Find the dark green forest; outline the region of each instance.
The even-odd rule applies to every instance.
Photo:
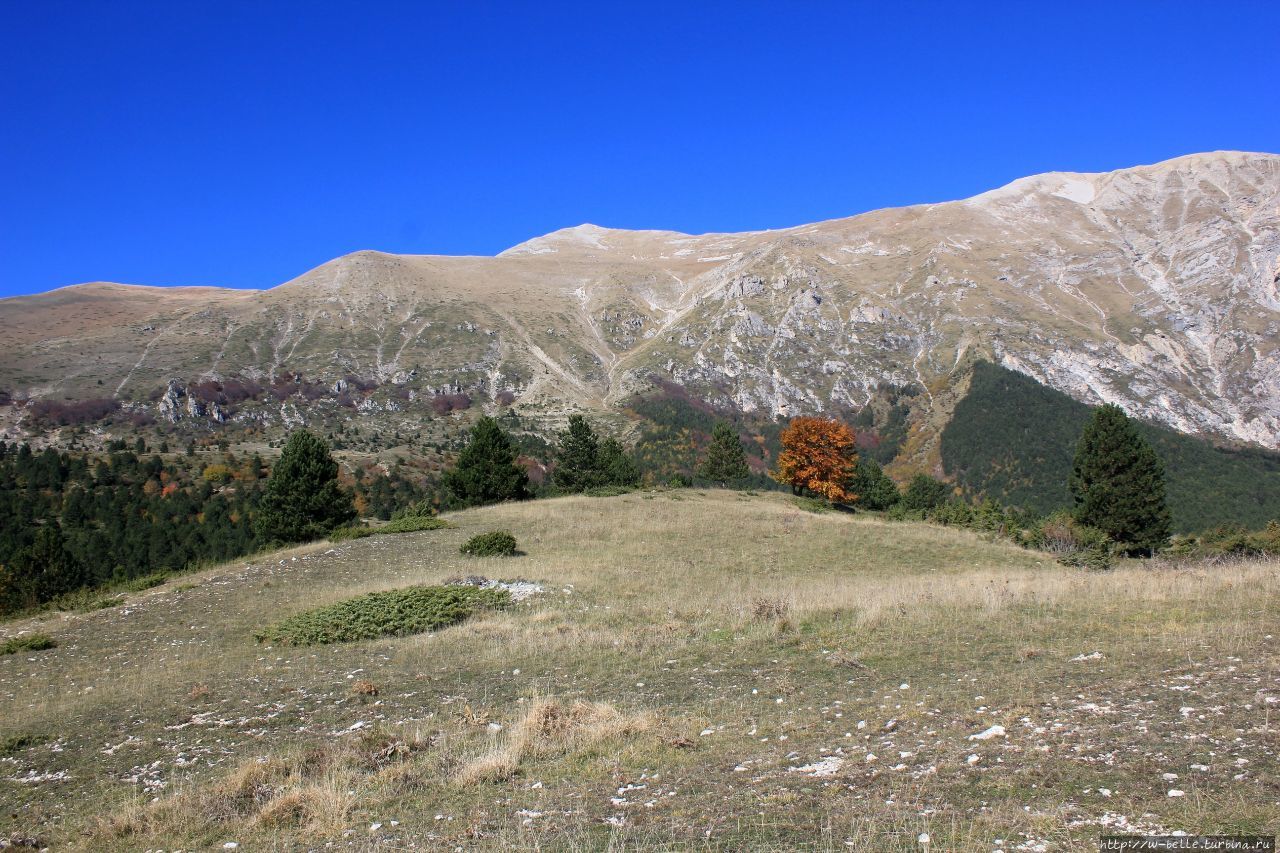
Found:
[[[1073,505],[1066,485],[1077,443],[1094,409],[1023,375],[987,362],[976,363],[971,388],[940,437],[944,471],[970,493],[1042,515]],[[1232,450],[1146,422],[1138,422],[1139,431],[1152,445],[1165,465],[1169,506],[1177,532],[1198,531],[1229,523],[1258,528],[1280,516],[1280,455],[1261,450]]]
[[[267,546],[255,532],[253,521],[269,472],[262,458],[224,455],[213,461],[181,456],[164,457],[116,442],[106,454],[61,453],[51,448],[35,453],[26,445],[0,444],[0,613],[32,609],[81,589],[121,584],[140,578],[177,572],[242,556]],[[362,514],[388,519],[394,510],[421,498],[425,490],[393,471],[391,476],[362,476],[348,485]]]
[[[236,471],[225,465],[208,466],[202,474],[164,461],[157,455],[147,456],[121,449],[96,458],[47,449],[35,454],[26,446],[0,446],[0,565],[5,569],[0,581],[0,610],[19,610],[36,606],[81,588],[122,582],[152,574],[182,570],[199,563],[227,560],[254,550],[258,545],[250,520],[266,472],[260,460],[248,460]]]

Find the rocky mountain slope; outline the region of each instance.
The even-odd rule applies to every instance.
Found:
[[[577,226],[528,241],[491,258],[352,253],[267,291],[144,288],[97,283],[0,301],[0,389],[14,401],[113,398],[171,420],[194,416],[277,424],[306,420],[317,406],[342,403],[364,411],[411,410],[441,396],[463,395],[482,404],[511,403],[533,418],[557,419],[570,409],[608,410],[661,376],[717,403],[766,416],[861,408],[886,386],[919,388],[913,419],[923,430],[946,409],[968,362],[984,356],[1087,402],[1107,401],[1185,432],[1275,449],[1280,438],[1280,155],[1218,152],[1103,174],[1052,173],[1030,177],[967,200],[877,211],[854,217],[775,231],[701,235]],[[239,406],[182,400],[195,384],[235,379],[266,388],[300,380],[321,388],[303,405],[286,392]],[[4,422],[13,435],[19,404]]]

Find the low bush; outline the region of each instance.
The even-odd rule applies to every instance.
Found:
[[[25,749],[47,743],[50,739],[47,735],[35,734],[24,734],[7,737],[0,741],[0,756],[10,756]]]
[[[407,517],[415,517],[419,518],[432,517],[436,516],[436,510],[427,500],[420,500],[398,509],[394,511],[391,517],[392,522]]]
[[[432,516],[403,515],[383,525],[376,527],[343,527],[333,530],[329,535],[330,541],[339,542],[369,537],[374,535],[403,533],[452,528],[456,526],[445,520]]]
[[[463,621],[478,611],[507,608],[511,603],[510,595],[506,590],[456,586],[420,586],[369,594],[297,614],[254,635],[259,642],[272,642],[290,645],[313,645],[376,639],[389,636],[403,636],[437,630]]]
[[[1060,563],[1065,565],[1098,570],[1106,570],[1112,567],[1114,545],[1103,531],[1079,523],[1069,513],[1062,511],[1047,517],[1031,528],[1025,536],[1025,545],[1055,555]]]
[[[58,645],[53,638],[43,633],[34,633],[11,638],[0,645],[0,656],[32,651],[40,651],[54,648]]]
[[[800,509],[814,513],[826,513],[832,511],[832,506],[828,501],[821,499],[805,496],[793,498],[793,503]]]
[[[1175,538],[1168,553],[1176,556],[1204,558],[1223,557],[1260,557],[1280,554],[1280,521],[1272,521],[1263,530],[1251,531],[1238,524],[1224,525],[1196,535]]]
[[[891,520],[896,521],[925,521],[926,514],[924,510],[910,508],[904,502],[900,502],[890,507],[886,512],[886,517]]]
[[[336,528],[328,534],[328,539],[333,542],[341,542],[364,538],[375,535],[380,530],[369,527],[361,527],[350,526]]]
[[[473,556],[485,557],[490,556],[514,556],[517,552],[517,544],[513,535],[506,531],[493,531],[488,533],[476,535],[463,544],[460,549],[461,553]]]
[[[391,521],[374,532],[381,533],[402,533],[453,528],[455,525],[441,518],[433,516],[417,516],[407,515]]]
[[[154,588],[164,584],[169,578],[169,574],[165,572],[156,572],[116,584],[114,588],[124,592],[139,592]]]

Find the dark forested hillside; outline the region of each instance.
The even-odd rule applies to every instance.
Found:
[[[97,458],[47,450],[35,454],[25,445],[0,447],[0,611],[27,609],[81,588],[126,581],[145,575],[180,570],[200,562],[226,560],[253,550],[258,545],[249,520],[266,470],[260,458],[245,459],[234,467],[222,463],[191,467],[121,449]]]
[[[202,564],[229,560],[263,547],[251,523],[269,470],[262,458],[221,454],[214,458],[149,454],[141,440],[132,450],[117,441],[106,454],[61,453],[49,448],[35,453],[26,445],[0,445],[0,613],[30,609],[82,588],[123,583],[143,576],[180,571]],[[349,484],[361,513],[387,519],[393,510],[421,498],[425,491],[393,470],[389,476],[359,471]]]
[[[976,363],[971,388],[940,437],[943,469],[970,493],[995,499],[1039,514],[1070,506],[1067,481],[1076,445],[1093,408],[1026,376],[986,362]],[[1280,516],[1280,455],[1260,450],[1230,450],[1148,423],[1139,423],[1140,432],[1151,442],[1166,466],[1169,503],[1176,531],[1187,532],[1233,522],[1256,528]]]

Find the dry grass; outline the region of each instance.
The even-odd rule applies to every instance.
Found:
[[[649,714],[624,714],[608,703],[578,700],[568,703],[549,697],[535,697],[522,715],[512,724],[503,742],[468,760],[457,771],[455,778],[462,786],[487,781],[502,781],[511,777],[526,759],[571,754],[615,738],[630,736],[650,729],[653,721]]]
[[[453,515],[457,529],[310,546],[204,573],[193,588],[159,588],[118,610],[44,616],[8,630],[43,630],[59,641],[56,650],[0,658],[0,736],[19,744],[0,767],[0,829],[60,847],[215,847],[234,839],[245,849],[293,847],[368,838],[372,825],[392,846],[597,849],[609,846],[733,849],[914,849],[917,833],[928,830],[938,850],[991,850],[995,838],[1069,850],[1094,841],[1108,812],[1169,829],[1275,832],[1280,651],[1272,637],[1280,610],[1280,573],[1274,560],[1205,565],[1127,562],[1106,573],[1065,569],[1047,557],[956,530],[833,513],[802,513],[781,496],[689,491],[490,507]],[[527,603],[434,634],[306,649],[256,646],[252,632],[293,612],[360,594],[474,573],[503,578],[516,572],[547,587]],[[528,553],[517,562],[461,557],[457,547],[474,533],[509,528]],[[802,768],[835,756],[844,762],[830,776],[812,776]],[[968,736],[998,722],[1008,736],[973,742]],[[1171,770],[1188,796],[1167,798]]]

